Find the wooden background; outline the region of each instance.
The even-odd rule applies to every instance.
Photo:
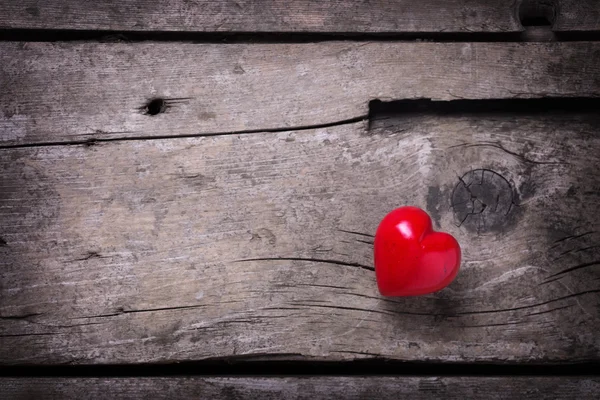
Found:
[[[5,378],[0,378],[0,398],[160,397],[367,398],[429,397],[466,398],[593,398],[598,391],[600,350],[600,229],[600,113],[600,2],[594,0],[524,1],[442,0],[410,1],[163,1],[7,1],[0,4],[0,364]],[[383,298],[377,291],[372,260],[372,237],[381,218],[393,208],[409,204],[420,206],[431,214],[435,228],[454,234],[464,251],[460,274],[448,288],[419,298]],[[64,366],[125,366],[136,376],[140,365],[170,366],[192,361],[185,373],[208,372],[213,361],[249,361],[246,372],[255,374],[275,362],[295,363],[307,373],[319,363],[348,366],[353,375],[370,372],[358,362],[368,360],[385,375],[387,362],[456,367],[452,373],[375,377],[156,377],[81,376]],[[492,376],[500,365],[535,366],[537,377]],[[581,373],[544,377],[544,366],[563,365],[568,372],[578,363],[586,363]],[[460,365],[481,365],[483,377],[460,373]],[[57,371],[51,379],[24,376],[39,370]]]

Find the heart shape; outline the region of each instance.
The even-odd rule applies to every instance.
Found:
[[[442,289],[451,283],[458,273],[461,257],[461,249],[455,238],[448,233],[433,231],[431,219],[427,213],[418,207],[407,206],[395,209],[384,217],[376,232],[374,244],[374,260],[377,282],[380,293],[385,296],[414,296],[432,293]]]

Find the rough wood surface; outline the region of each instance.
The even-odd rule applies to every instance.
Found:
[[[49,146],[0,150],[0,363],[138,363],[238,357],[339,360],[374,357],[428,361],[503,361],[540,362],[598,360],[600,355],[599,272],[600,137],[598,115],[562,113],[552,109],[545,113],[408,113],[395,118],[375,119],[369,132],[364,122],[289,132]],[[434,225],[455,235],[463,247],[464,259],[460,274],[449,288],[420,298],[386,299],[378,295],[372,264],[372,235],[382,217],[394,207],[407,204],[421,206],[433,216]]]
[[[558,0],[559,7],[556,12],[556,19],[553,26],[553,30],[558,31],[596,31],[600,30],[600,0]]]
[[[164,378],[0,378],[0,397],[7,399],[21,400],[36,399],[58,399],[63,400],[88,398],[101,399],[215,399],[378,399],[384,400],[441,398],[448,399],[554,399],[596,399],[600,388],[600,379],[588,377],[381,377],[309,377],[269,378],[247,377],[232,378],[210,377],[168,377]]]
[[[7,145],[135,137],[192,135],[314,126],[367,117],[370,100],[427,98],[447,100],[457,99],[524,98],[555,96],[600,96],[600,43],[413,43],[333,42],[305,44],[202,44],[143,43],[131,44],[32,43],[2,42],[0,48],[0,144]],[[167,99],[166,111],[153,116],[145,114],[145,106],[154,96]]]
[[[290,2],[283,0],[219,0],[215,1],[199,0],[177,0],[161,1],[139,0],[82,2],[77,0],[5,0],[0,5],[0,29],[44,29],[59,30],[196,32],[250,33],[254,32],[345,33],[487,33],[518,32],[522,30],[517,11],[520,2],[512,0],[425,0],[418,2],[407,0],[380,0],[376,1],[346,0],[323,1],[311,0],[297,0]],[[555,0],[553,31],[600,31],[600,0],[595,0]]]
[[[4,0],[0,5],[0,28],[66,29],[87,30],[225,32],[323,32],[350,33],[378,32],[517,32],[521,27],[515,16],[513,0],[423,0],[416,3],[410,0],[378,0],[374,1],[348,0],[319,1],[315,0],[191,0],[174,0],[162,1],[136,0],[83,2],[78,0]]]

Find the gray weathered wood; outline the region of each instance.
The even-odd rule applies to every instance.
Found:
[[[559,96],[600,96],[600,43],[409,43],[331,42],[311,44],[204,44],[141,43],[133,44],[30,43],[3,42],[0,46],[0,141],[4,145],[127,137],[171,136],[312,126],[365,117],[371,100],[426,98],[446,100],[465,98],[475,99]],[[166,112],[153,116],[145,115],[142,109],[153,96],[172,99]]]
[[[359,32],[517,32],[521,27],[515,16],[513,0],[423,0],[417,3],[410,0],[379,0],[366,2],[361,0],[295,0],[291,2],[284,0],[193,0],[174,0],[162,1],[136,0],[83,2],[76,0],[4,0],[0,6],[0,28],[66,29],[87,30],[224,32],[334,32],[338,33]]]
[[[444,398],[449,399],[554,399],[596,399],[600,388],[600,379],[592,377],[281,377],[269,378],[247,377],[158,377],[154,378],[0,378],[0,394],[2,398],[18,400],[33,399],[58,399],[63,400],[89,398],[100,399],[230,399],[379,399],[383,400]]]
[[[598,242],[600,143],[598,115],[551,113],[542,114],[402,115],[396,119],[377,119],[368,133],[364,122],[300,131],[54,146],[0,150],[0,363],[127,363],[190,360],[234,356],[342,360],[370,357],[438,361],[517,361],[536,362],[598,360],[600,353]],[[384,299],[378,295],[372,265],[371,237],[382,217],[393,208],[408,204],[424,207],[432,216],[436,227],[455,235],[463,247],[464,262],[458,278],[442,292],[418,298]],[[472,185],[471,210],[461,199],[461,185]],[[488,200],[480,191],[487,188],[498,196]]]
[[[518,32],[523,29],[517,17],[516,7],[518,3],[512,0],[425,0],[418,2],[407,0],[383,0],[366,2],[358,0],[336,0],[332,1],[296,0],[292,3],[282,0],[238,0],[234,1],[180,0],[159,1],[139,0],[82,2],[77,0],[5,0],[0,5],[0,29],[52,29],[112,31],[215,32],[235,33],[260,32],[345,33],[449,33]],[[596,0],[557,0],[553,29],[557,31],[600,31],[600,2]]]
[[[600,30],[600,0],[558,0],[559,6],[556,15],[556,19],[553,25],[553,30],[558,31],[596,31]]]

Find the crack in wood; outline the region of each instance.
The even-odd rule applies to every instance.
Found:
[[[289,304],[313,308],[322,308],[342,310],[351,311],[358,311],[386,315],[408,315],[415,316],[438,317],[446,317],[450,315],[439,314],[425,313],[418,313],[408,312],[393,310],[386,310],[368,309],[355,307],[334,305],[314,304],[308,304],[300,302],[295,303],[291,303]]]
[[[0,337],[19,337],[38,336],[47,336],[60,335],[63,333],[57,332],[44,332],[42,333],[32,333],[12,334],[0,334]]]
[[[465,328],[482,328],[491,327],[506,326],[510,326],[524,324],[531,323],[527,321],[516,321],[514,322],[499,323],[491,324],[471,325],[463,325],[460,327]]]
[[[27,313],[29,314],[15,315],[0,316],[0,320],[28,320],[29,318],[37,316],[42,315],[42,313]]]
[[[370,234],[368,234],[360,232],[347,230],[342,229],[338,229],[338,231],[346,233],[353,234],[366,237],[372,238],[376,237],[374,235]]]
[[[374,267],[372,267],[358,263],[344,262],[345,261],[322,259],[311,258],[291,257],[267,257],[263,258],[257,258],[237,260],[233,262],[243,262],[266,261],[299,261],[306,262],[323,263],[342,266],[346,266],[364,269],[370,271],[375,271]]]
[[[560,301],[589,294],[593,294],[600,293],[600,289],[596,290],[590,290],[572,294],[543,302],[541,303],[525,306],[511,308],[491,310],[470,311],[464,312],[460,312],[453,315],[457,315],[455,316],[470,315],[482,314],[491,313],[496,313],[509,312],[538,307]]]
[[[544,311],[526,314],[523,316],[530,316],[546,314],[556,311],[573,307],[575,306],[575,304],[571,304],[565,306],[559,307]]]
[[[208,307],[205,305],[193,305],[189,306],[182,306],[164,307],[149,309],[142,309],[128,310],[121,308],[116,311],[116,312],[108,314],[88,315],[90,316],[77,317],[71,318],[74,319],[99,318],[103,318],[117,316],[127,314],[143,313],[165,311],[183,310],[188,309],[203,308]]]
[[[574,271],[592,266],[599,265],[600,265],[600,260],[596,260],[594,261],[580,264],[566,269],[549,276],[548,279]]]
[[[367,115],[357,117],[343,120],[320,124],[270,128],[256,129],[222,132],[174,135],[146,136],[125,137],[111,138],[97,138],[91,139],[56,142],[47,142],[4,145],[0,145],[0,150],[10,149],[58,146],[70,146],[89,145],[91,140],[95,143],[138,141],[149,141],[169,139],[180,139],[202,137],[230,136],[234,135],[251,134],[289,132],[298,132],[317,129],[347,125],[367,121],[369,116]]]
[[[104,258],[108,258],[110,256],[104,256],[99,253],[100,252],[93,251],[89,251],[85,256],[72,260],[68,261],[70,262],[83,261],[87,261],[91,259],[97,258],[100,259]]]
[[[551,249],[557,246],[555,245],[562,242],[569,240],[577,239],[588,235],[596,233],[598,231],[590,231],[577,235],[570,235],[557,240],[553,243],[556,244],[550,248]]]
[[[585,251],[592,249],[600,248],[600,245],[593,245],[591,246],[590,246],[578,249],[577,248],[568,250],[561,253],[557,256],[558,257],[552,260],[555,261],[556,261],[561,258],[568,254],[575,253],[577,253]]]
[[[352,288],[344,286],[327,285],[323,284],[315,284],[301,283],[298,283],[294,284],[277,284],[274,286],[279,287],[287,287],[294,288],[299,286],[316,287],[329,288],[338,289],[342,289],[351,290]]]
[[[496,148],[508,154],[525,163],[537,165],[571,165],[567,162],[555,162],[547,161],[549,162],[538,161],[532,160],[528,158],[521,154],[508,150],[498,143],[471,143],[473,144],[465,143],[451,146],[450,145],[449,149],[465,147],[467,148],[480,147],[489,147]]]

